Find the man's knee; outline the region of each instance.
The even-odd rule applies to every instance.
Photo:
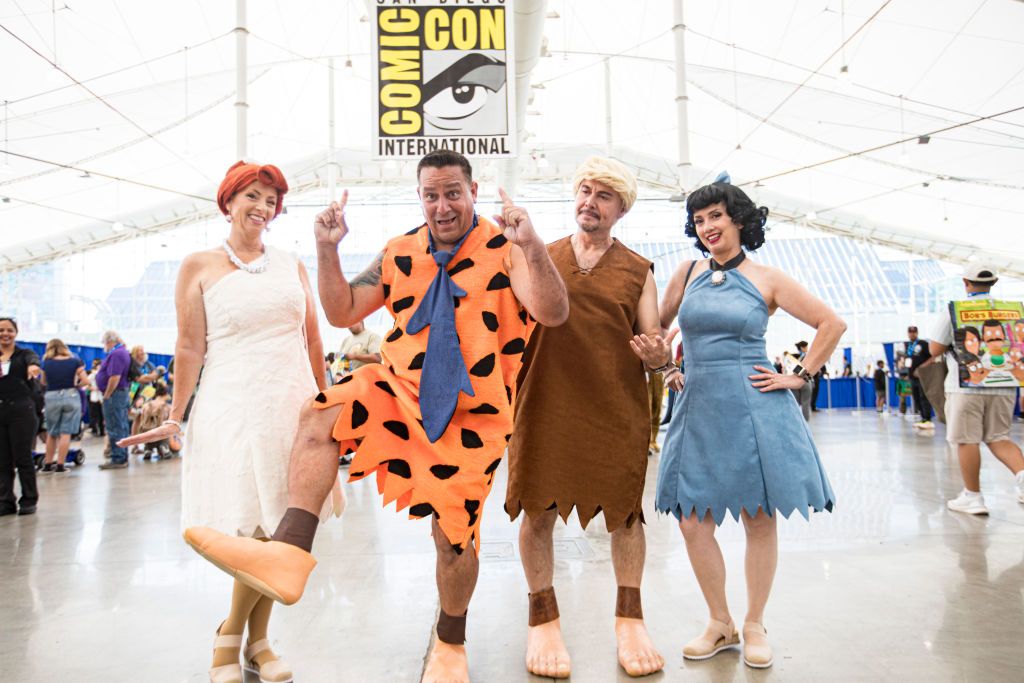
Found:
[[[334,424],[342,408],[341,404],[324,409],[315,408],[314,399],[309,399],[301,406],[299,424],[296,440],[307,445],[320,445],[332,441],[332,433]]]
[[[558,516],[557,509],[549,509],[534,517],[532,517],[524,511],[522,525],[522,529],[531,536],[551,536]]]

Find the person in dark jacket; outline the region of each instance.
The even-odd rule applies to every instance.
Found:
[[[928,340],[918,339],[918,328],[911,325],[908,329],[909,341],[905,343],[906,351],[906,361],[908,369],[908,379],[911,384],[912,397],[914,406],[919,413],[920,419],[914,426],[921,429],[934,429],[931,421],[932,413],[932,408],[926,396],[916,372],[918,367],[931,358]]]
[[[9,317],[0,317],[0,516],[11,514],[27,515],[35,513],[38,500],[35,466],[32,457],[32,447],[38,427],[38,417],[32,394],[32,383],[40,374],[40,362],[37,354],[30,349],[15,345],[18,329],[16,321]],[[14,477],[16,470],[21,487],[21,497],[17,502],[14,492]]]

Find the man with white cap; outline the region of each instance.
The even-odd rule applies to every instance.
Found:
[[[1016,389],[1010,387],[976,388],[960,386],[957,362],[953,355],[953,326],[949,313],[940,313],[934,324],[930,338],[930,351],[934,361],[944,357],[948,370],[945,383],[946,402],[945,407],[948,443],[956,446],[964,487],[958,497],[947,502],[947,507],[952,511],[976,515],[987,515],[988,511],[980,490],[980,443],[984,442],[996,457],[1016,475],[1018,502],[1024,504],[1024,456],[1010,437]],[[984,262],[971,262],[964,268],[963,279],[968,298],[991,299],[990,291],[998,278],[994,268]]]

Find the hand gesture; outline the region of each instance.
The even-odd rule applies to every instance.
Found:
[[[680,371],[674,371],[669,370],[666,374],[668,374],[665,380],[665,384],[668,389],[679,392],[682,391],[684,384],[684,373]]]
[[[167,439],[179,434],[181,430],[174,424],[162,424],[156,428],[127,437],[118,441],[116,445],[123,447],[127,447]]]
[[[766,368],[755,364],[754,369],[760,372],[756,374],[749,375],[749,379],[753,380],[752,386],[760,389],[761,393],[781,389],[798,389],[804,385],[805,381],[797,375],[776,373],[773,369]]]
[[[671,362],[672,357],[671,346],[672,339],[679,333],[679,328],[674,328],[666,338],[659,335],[651,337],[644,334],[634,336],[630,343],[632,349],[637,356],[641,358],[646,366],[651,369],[662,367]]]
[[[530,217],[525,209],[515,206],[512,200],[500,186],[498,189],[502,202],[501,214],[492,216],[508,241],[523,248],[537,239]]]
[[[314,235],[317,243],[336,246],[347,233],[348,229],[344,216],[344,212],[348,197],[348,190],[344,190],[340,202],[332,202],[329,207],[317,215],[314,224]]]

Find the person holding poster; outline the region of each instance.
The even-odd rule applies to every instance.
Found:
[[[339,454],[355,453],[350,466],[350,482],[374,474],[385,504],[395,501],[398,510],[408,507],[410,518],[431,517],[440,613],[422,681],[469,681],[468,664],[464,645],[467,609],[478,578],[481,512],[512,430],[516,378],[529,336],[528,315],[547,326],[563,324],[569,313],[565,287],[527,213],[502,192],[501,214],[492,222],[475,214],[477,187],[467,158],[446,149],[424,155],[417,166],[418,192],[425,223],[390,240],[368,269],[348,282],[341,271],[337,245],[349,230],[343,213],[348,193],[317,216],[314,226],[318,254],[320,299],[330,324],[349,327],[384,305],[394,318],[394,326],[380,346],[382,363],[365,364],[304,404],[291,458],[288,508],[269,542],[233,537],[205,528],[187,529],[185,538],[201,555],[256,590],[288,605],[297,601],[316,562],[311,553],[319,509],[338,470]]]
[[[1013,472],[1016,478],[1018,502],[1024,504],[1024,456],[1010,437],[1016,390],[1013,386],[986,386],[992,373],[983,371],[1009,364],[1003,354],[1006,326],[991,317],[1002,312],[990,305],[983,310],[976,306],[958,306],[959,302],[951,302],[951,313],[941,313],[933,324],[929,351],[934,359],[943,358],[947,366],[945,389],[946,401],[947,441],[956,447],[964,487],[957,497],[946,502],[951,511],[975,515],[988,515],[988,510],[980,490],[981,442],[985,443],[996,457]],[[991,301],[990,290],[998,279],[995,268],[983,263],[973,262],[964,267],[963,280],[969,301]],[[995,363],[990,359],[987,366],[979,357],[998,355]],[[976,315],[957,315],[958,310],[977,308],[968,312]],[[976,318],[982,318],[982,325],[969,324]]]

